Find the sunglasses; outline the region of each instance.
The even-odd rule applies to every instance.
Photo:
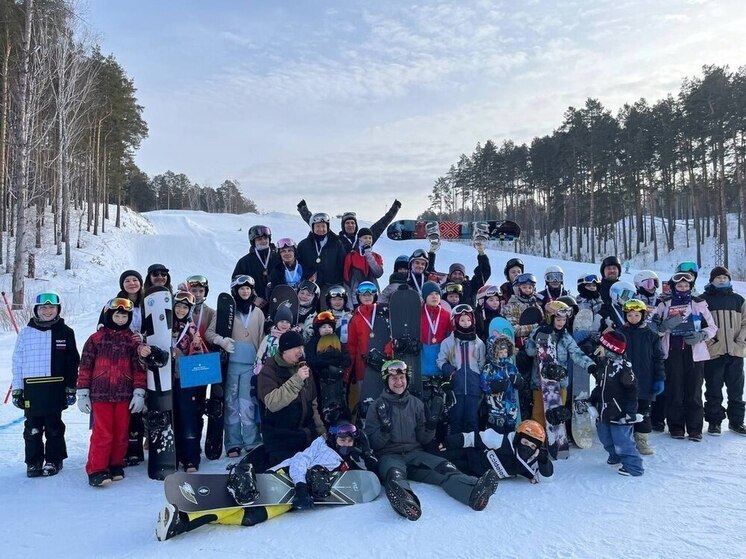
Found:
[[[127,312],[131,312],[134,307],[133,303],[130,299],[118,297],[110,300],[106,303],[106,308],[110,310],[121,310]]]
[[[153,277],[168,277],[168,272],[160,271],[155,271],[150,274]]]
[[[45,292],[37,295],[35,299],[35,305],[60,305],[60,298],[58,294],[53,292]]]

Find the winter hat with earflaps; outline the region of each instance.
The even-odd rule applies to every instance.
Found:
[[[732,279],[731,274],[727,268],[722,266],[716,266],[711,270],[709,278],[710,283],[718,276],[723,275],[727,276],[731,281]]]
[[[625,354],[626,346],[626,338],[623,333],[615,331],[611,331],[603,334],[600,341],[603,346],[610,351],[619,355]]]

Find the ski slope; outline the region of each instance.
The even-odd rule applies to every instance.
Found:
[[[252,557],[520,557],[741,557],[746,555],[746,534],[744,530],[746,439],[723,430],[723,437],[706,437],[702,444],[673,440],[661,433],[650,436],[657,455],[645,459],[646,474],[640,478],[624,478],[604,463],[607,456],[596,440],[592,450],[572,450],[569,460],[556,463],[554,481],[533,485],[521,479],[503,481],[486,510],[478,514],[449,498],[440,488],[413,483],[423,507],[423,517],[414,524],[395,515],[383,495],[371,504],[291,513],[251,528],[210,525],[163,543],[155,541],[155,519],[164,502],[162,484],[148,479],[145,465],[126,470],[126,479],[105,489],[89,488],[84,470],[88,446],[88,418],[75,407],[65,412],[69,457],[62,472],[54,478],[27,479],[23,462],[22,413],[9,404],[0,407],[0,485],[2,557],[210,557],[228,554]],[[65,272],[58,257],[46,252],[38,255],[40,278],[27,284],[29,293],[54,288],[63,295],[63,315],[76,332],[79,348],[93,331],[101,304],[116,294],[119,274],[128,267],[144,272],[151,263],[160,262],[169,267],[175,284],[191,274],[204,273],[212,282],[208,302],[213,306],[220,291],[227,290],[234,262],[248,250],[247,229],[258,222],[272,227],[275,239],[288,236],[300,241],[309,231],[297,215],[220,215],[186,211],[162,211],[141,215],[125,212],[122,230],[111,228],[98,238],[84,233],[84,249],[74,255],[74,270]],[[579,275],[598,271],[598,265],[557,261],[527,256],[525,268],[540,277],[549,263],[563,266],[571,292]],[[448,265],[459,260],[473,270],[477,253],[466,245],[445,242],[437,255],[437,270],[447,271]],[[421,241],[394,242],[382,237],[374,248],[384,256],[387,275],[396,256],[423,246]],[[16,334],[11,332],[0,332],[0,380],[4,394],[10,380],[10,361]],[[502,283],[504,262],[515,253],[487,250],[493,268],[492,283]],[[223,472],[228,459],[202,462],[202,472]],[[11,278],[0,274],[0,287],[8,292]],[[707,278],[705,272],[697,287],[702,290]],[[746,293],[746,285],[738,283],[737,290]],[[672,270],[657,270],[666,278]],[[631,280],[634,269],[622,277]]]

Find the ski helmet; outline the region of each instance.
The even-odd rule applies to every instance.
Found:
[[[375,283],[369,281],[365,281],[357,285],[356,292],[358,299],[361,294],[372,294],[374,297],[374,302],[376,302],[378,297],[378,289]]]
[[[634,285],[624,281],[618,281],[611,286],[609,292],[609,296],[612,303],[622,305],[628,300],[633,298],[636,294],[636,289]]]
[[[696,280],[696,278],[694,274],[690,272],[678,272],[674,273],[668,282],[668,284],[672,291],[676,290],[675,289],[675,285],[681,281],[685,281],[689,283],[690,289],[693,288]]]
[[[516,429],[516,434],[519,434],[526,438],[531,439],[537,446],[541,446],[545,442],[546,435],[544,427],[534,420],[529,419],[521,422]]]
[[[416,260],[424,260],[427,265],[429,262],[428,253],[423,249],[416,249],[409,258],[409,266],[411,267],[412,262]]]
[[[326,213],[320,212],[318,213],[314,213],[309,220],[309,224],[312,228],[314,224],[321,223],[325,223],[329,228],[330,222],[330,216]]]
[[[335,285],[330,287],[325,297],[326,303],[327,308],[331,308],[331,299],[337,297],[342,298],[346,307],[348,301],[348,297],[347,290],[343,286],[339,285]]]
[[[178,291],[174,294],[173,301],[173,305],[180,304],[187,306],[188,310],[187,318],[191,316],[193,309],[196,303],[195,297],[188,291]]]
[[[639,299],[630,299],[624,303],[622,309],[625,315],[629,312],[635,311],[641,313],[643,322],[648,312],[647,304]]]
[[[268,237],[268,238],[271,243],[271,230],[269,227],[262,225],[255,225],[249,228],[248,235],[251,246],[254,246],[257,238],[264,236]]]
[[[595,274],[585,274],[587,275],[580,276],[577,281],[577,285],[578,289],[587,284],[592,284],[599,285],[600,281],[599,277]]]
[[[250,287],[253,291],[255,287],[255,282],[253,278],[249,275],[245,274],[241,274],[234,277],[231,282],[231,289],[237,291],[239,287],[246,286]]]
[[[461,315],[467,314],[466,315],[470,316],[473,326],[475,323],[474,309],[470,305],[466,304],[459,304],[454,306],[450,314],[450,319],[452,324],[456,325]]]
[[[326,325],[330,325],[334,331],[336,327],[336,320],[332,312],[328,311],[322,311],[315,316],[313,320],[312,327],[314,332],[318,334],[321,326]]]
[[[290,249],[297,254],[297,247],[295,242],[290,238],[282,238],[277,241],[277,247],[278,251],[282,251],[284,249]]]
[[[410,373],[405,362],[400,360],[387,360],[382,364],[381,373],[384,382],[387,382],[389,377],[396,374],[406,374],[407,382],[409,385]]]
[[[695,282],[698,277],[699,267],[697,263],[692,261],[686,261],[678,264],[676,268],[675,272],[685,272],[689,273],[693,275]]]
[[[318,298],[320,295],[320,290],[317,284],[309,280],[304,280],[300,282],[297,291],[299,292],[303,290],[308,291]]]
[[[544,274],[544,278],[546,283],[553,281],[558,281],[563,284],[564,278],[564,273],[561,267],[554,265],[550,265],[552,266],[547,267]]]
[[[492,285],[484,285],[477,291],[476,295],[476,299],[477,305],[484,306],[486,300],[490,297],[499,295],[499,287]]]
[[[568,294],[569,295],[564,295],[558,298],[557,300],[564,303],[569,306],[572,310],[572,315],[575,316],[579,312],[579,308],[577,302],[575,298]]]
[[[38,308],[43,305],[53,305],[57,307],[57,317],[59,317],[61,312],[61,299],[59,294],[55,291],[45,291],[38,294],[35,299],[35,303],[33,309],[33,315],[37,320],[41,320],[38,314]],[[130,308],[128,312],[131,312],[132,302],[128,299],[122,299],[130,302]]]
[[[531,284],[535,289],[537,282],[536,277],[530,273],[523,273],[517,276],[513,282],[513,290],[514,294],[519,295],[519,286],[524,285]]]
[[[116,330],[124,330],[130,327],[133,316],[134,304],[129,298],[117,297],[108,301],[105,307],[104,318],[104,323],[108,328]],[[113,321],[113,316],[115,312],[125,312],[128,317],[126,323],[122,325],[115,324]],[[37,305],[39,300],[45,301],[39,304],[55,304],[49,295],[56,295],[54,292],[46,292],[37,296]],[[34,313],[36,316],[37,306],[34,306]],[[57,299],[59,302],[59,296],[57,295]]]
[[[509,270],[514,267],[520,267],[521,273],[525,273],[525,266],[523,261],[519,258],[512,258],[507,261],[504,269],[504,273],[506,280],[510,281],[509,274]]]
[[[349,421],[345,420],[340,420],[329,428],[327,438],[327,442],[328,446],[335,450],[340,456],[345,457],[350,454],[350,453],[354,447],[348,446],[341,446],[336,443],[338,438],[344,439],[349,438],[356,442],[360,436],[360,430],[353,424]]]
[[[395,259],[394,264],[394,274],[400,268],[409,268],[409,263],[410,257],[407,255],[400,255]]]
[[[564,302],[557,300],[548,302],[545,308],[546,319],[548,324],[552,324],[555,316],[559,316],[568,319],[572,317],[573,309]]]
[[[622,267],[621,263],[619,259],[616,255],[612,255],[605,258],[603,260],[600,267],[600,272],[602,279],[604,276],[604,272],[605,268],[609,266],[613,266],[617,267],[618,271],[618,276],[621,276],[622,272]]]
[[[186,286],[188,290],[189,290],[195,287],[203,287],[205,290],[205,299],[209,292],[209,284],[208,280],[205,276],[201,275],[191,275],[186,280]]]
[[[659,287],[659,277],[653,270],[642,270],[634,275],[634,284],[638,290],[642,290],[649,295],[653,295]]]

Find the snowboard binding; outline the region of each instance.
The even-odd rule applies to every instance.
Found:
[[[149,410],[147,414],[147,426],[150,432],[153,433],[159,432],[164,430],[170,425],[168,412],[161,412],[154,410]]]
[[[394,340],[394,345],[395,351],[407,354],[415,355],[419,354],[421,348],[421,344],[420,340],[412,338],[411,336],[405,336]]]
[[[238,505],[247,505],[252,503],[259,497],[253,463],[248,460],[249,454],[244,459],[239,462],[225,467],[229,472],[228,479],[226,485],[227,490],[235,500]]]
[[[365,357],[366,362],[372,368],[376,370],[380,370],[387,358],[386,356],[381,350],[373,348],[375,349],[371,349]]]
[[[223,417],[224,402],[222,399],[212,398],[208,398],[205,403],[205,415],[211,418],[218,418]]]
[[[306,481],[310,489],[311,494],[314,499],[324,499],[330,496],[335,476],[333,472],[324,467],[319,465],[315,465],[306,473]]]
[[[561,381],[567,378],[567,369],[557,363],[546,363],[541,370],[541,375],[546,379],[556,381]]]
[[[561,405],[550,409],[545,412],[546,419],[549,424],[556,426],[560,425],[571,419],[572,413],[564,406]]]

